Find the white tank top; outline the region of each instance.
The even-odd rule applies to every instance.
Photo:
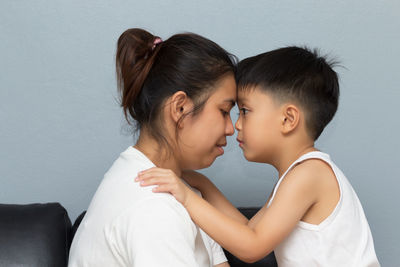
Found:
[[[294,162],[291,165],[278,181],[268,204],[270,206],[282,181],[290,170],[299,163],[308,159],[319,159],[324,161],[332,168],[340,188],[340,198],[333,212],[322,222],[318,225],[316,225],[300,221],[286,239],[276,247],[274,251],[277,261],[279,267],[296,267],[303,266],[312,267],[316,266],[333,267],[373,267],[380,266],[375,253],[372,235],[361,204],[356,194],[351,185],[345,176],[340,170],[331,160],[328,154],[317,151],[313,151],[303,155]]]

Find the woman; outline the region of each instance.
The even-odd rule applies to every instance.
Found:
[[[105,175],[74,238],[70,253],[69,266],[171,266],[175,267],[200,266],[229,266],[221,248],[194,224],[183,206],[168,194],[153,194],[150,187],[144,188],[133,181],[138,172],[155,166],[172,170],[180,178],[184,171],[209,167],[217,157],[223,154],[227,137],[235,133],[229,113],[236,100],[236,85],[234,77],[235,63],[234,57],[210,40],[195,34],[177,34],[164,41],[142,29],[129,29],[122,34],[118,41],[116,61],[117,75],[121,98],[121,103],[127,122],[135,124],[140,133],[137,143],[124,151]]]

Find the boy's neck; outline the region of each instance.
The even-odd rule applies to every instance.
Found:
[[[138,140],[134,147],[140,151],[148,158],[153,162],[155,166],[161,168],[170,169],[175,172],[175,174],[179,177],[181,176],[182,170],[179,166],[178,161],[174,156],[173,158],[174,153],[170,151],[168,155],[168,151],[155,140],[147,134],[141,132]]]
[[[298,158],[307,153],[314,151],[319,151],[314,147],[314,143],[310,143],[312,144],[307,144],[303,146],[294,146],[290,147],[290,146],[281,150],[282,152],[281,154],[273,164],[273,165],[277,170],[279,174],[279,179],[280,179],[293,162],[297,160]]]

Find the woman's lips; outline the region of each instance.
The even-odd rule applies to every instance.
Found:
[[[226,143],[222,143],[224,144],[218,144],[216,145],[218,150],[222,156],[223,153],[224,155],[224,151],[223,147],[226,146]]]

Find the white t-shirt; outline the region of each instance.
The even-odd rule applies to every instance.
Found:
[[[318,151],[313,151],[302,156],[294,162],[282,176],[275,187],[274,191],[268,206],[272,203],[280,184],[290,170],[297,164],[308,159],[320,159],[327,163],[332,169],[339,185],[340,191],[340,198],[338,203],[333,212],[322,222],[318,225],[316,225],[300,221],[287,238],[280,244],[274,250],[277,261],[279,267],[296,267],[301,266],[314,267],[318,266],[329,267],[336,267],[340,266],[353,267],[379,267],[380,265],[377,259],[370,229],[361,204],[356,194],[348,180],[338,167],[331,160],[329,155]]]
[[[132,146],[122,152],[105,176],[93,198],[85,216],[78,229],[72,243],[69,259],[69,267],[120,266],[149,267],[186,267],[190,266],[203,267],[210,267],[227,261],[221,247],[194,224],[186,210],[172,195],[164,193],[154,193],[150,190],[155,186],[142,187],[134,180],[138,172],[155,166],[146,156]]]

